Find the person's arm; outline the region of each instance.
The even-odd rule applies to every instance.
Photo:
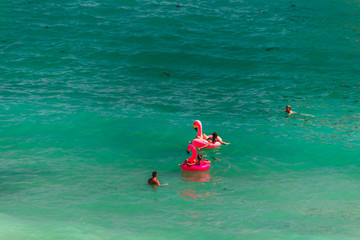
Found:
[[[299,113],[299,115],[311,117],[316,117],[314,115],[308,114],[303,114]]]
[[[296,114],[298,113],[290,110],[289,111],[287,110],[283,111],[288,113],[288,116],[292,114]]]
[[[154,180],[154,181],[156,184],[156,185],[160,186],[160,182],[158,180]]]
[[[184,162],[187,163],[187,159],[186,158]],[[180,166],[184,163],[180,164],[177,164]]]
[[[217,141],[218,141],[222,144],[227,145],[231,143],[229,143],[223,142],[223,141],[218,138],[217,137]]]
[[[212,140],[209,140],[209,141],[205,146],[201,147],[198,148],[199,151],[200,149],[208,147],[212,142]]]
[[[179,164],[180,167],[183,163],[188,164],[188,160],[186,158],[185,161],[181,164]]]

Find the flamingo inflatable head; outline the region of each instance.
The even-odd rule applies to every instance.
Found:
[[[195,120],[194,123],[194,128],[196,132],[197,130],[197,137],[202,137],[202,125],[200,121],[199,120]]]
[[[190,149],[192,152],[192,156],[187,159],[190,163],[193,163],[195,160],[197,156],[197,151],[195,147],[191,144],[189,144],[187,149],[187,153],[190,154]]]

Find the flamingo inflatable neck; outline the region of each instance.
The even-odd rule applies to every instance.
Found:
[[[192,156],[187,159],[190,163],[193,163],[197,156],[197,151],[195,147],[193,145],[189,144],[188,147],[187,151],[189,155],[191,149],[192,153]]]
[[[197,128],[197,137],[203,138],[202,137],[202,125],[200,121],[199,120],[195,120],[194,123],[194,127],[196,131]]]

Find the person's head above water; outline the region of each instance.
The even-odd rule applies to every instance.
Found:
[[[197,165],[201,165],[202,160],[202,156],[203,155],[199,154],[197,156],[198,162],[197,160]]]
[[[158,185],[159,187],[160,183],[156,178],[157,176],[158,175],[156,171],[153,171],[152,174],[152,178],[149,178],[148,180],[148,184],[153,185]]]
[[[218,137],[218,134],[215,132],[213,132],[212,137],[213,142],[215,142],[217,137]]]
[[[284,111],[289,112],[291,111],[291,106],[290,105],[286,105],[286,110]]]

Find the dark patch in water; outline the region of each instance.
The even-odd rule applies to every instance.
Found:
[[[176,5],[177,8],[182,7],[180,5]]]
[[[163,74],[169,77],[171,75],[165,72]]]
[[[267,48],[266,51],[269,51],[279,49],[276,47],[269,47],[271,48]]]

